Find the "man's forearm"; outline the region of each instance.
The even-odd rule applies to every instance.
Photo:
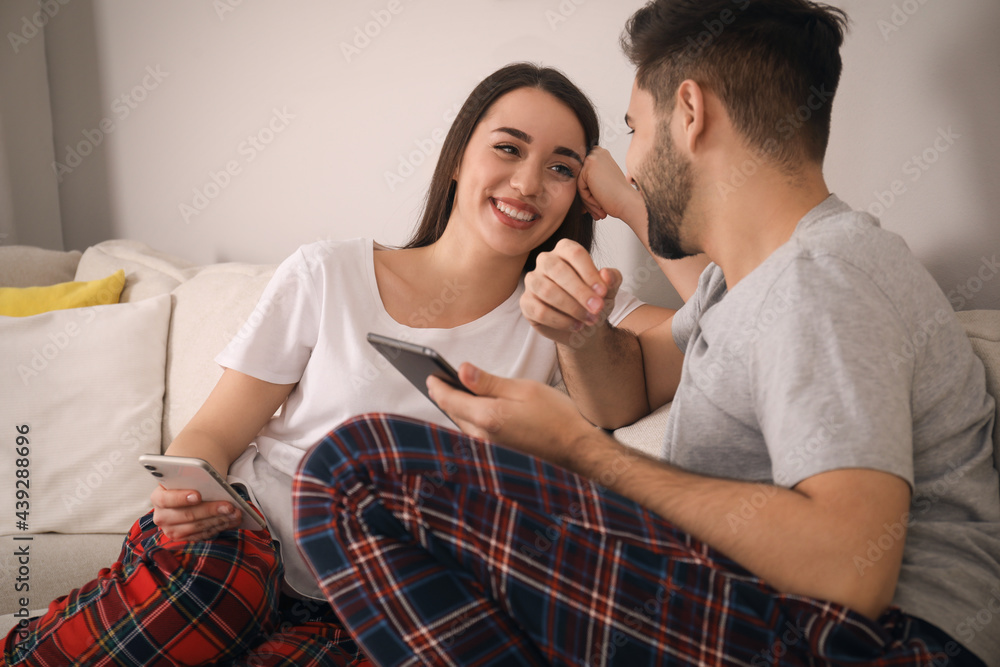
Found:
[[[649,413],[641,349],[637,337],[630,332],[605,323],[582,332],[574,345],[558,344],[560,368],[568,391],[583,415],[595,425],[608,429],[616,428],[633,422]]]
[[[868,535],[843,513],[845,507],[853,511],[859,503],[848,501],[839,505],[822,503],[801,492],[770,485],[704,477],[677,469],[636,452],[595,431],[569,449],[572,453],[567,467],[640,504],[689,534],[725,554],[780,591],[841,603],[867,616],[877,617],[893,597],[904,540],[899,537],[876,561],[866,561],[862,571],[855,556],[864,557]]]

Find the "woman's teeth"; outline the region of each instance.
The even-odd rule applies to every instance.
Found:
[[[499,201],[493,200],[494,205],[504,214],[514,219],[524,222],[529,222],[537,218],[539,216],[530,214],[526,212],[522,212]]]

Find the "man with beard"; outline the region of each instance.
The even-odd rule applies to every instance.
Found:
[[[846,19],[843,11],[806,0],[655,0],[630,18],[622,46],[638,69],[626,119],[634,134],[627,158],[629,181],[601,148],[589,154],[579,188],[592,213],[624,219],[664,263],[702,252],[711,260],[693,296],[672,318],[638,336],[603,323],[599,313],[621,284],[620,272],[597,268],[584,249],[564,241],[528,275],[521,309],[538,331],[556,341],[570,398],[547,386],[497,377],[464,363],[459,376],[475,397],[430,378],[431,397],[468,433],[504,446],[399,419],[369,416],[335,431],[310,456],[297,483],[299,544],[314,565],[331,552],[342,553],[340,569],[316,569],[322,581],[350,582],[358,591],[353,604],[338,610],[366,648],[379,644],[376,662],[392,663],[411,652],[434,664],[496,664],[515,653],[521,664],[764,664],[967,665],[1000,664],[1000,635],[975,621],[1000,598],[1000,563],[1000,501],[991,440],[995,404],[985,390],[984,372],[944,294],[899,238],[830,194],[822,173]],[[628,423],[672,400],[661,462],[635,454],[600,430]],[[341,487],[373,489],[346,512]]]

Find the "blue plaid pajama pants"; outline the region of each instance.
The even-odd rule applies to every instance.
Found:
[[[935,627],[891,608],[876,623],[834,603],[781,594],[731,560],[634,503],[562,468],[456,432],[406,418],[375,414],[355,418],[329,434],[303,459],[294,483],[296,539],[330,603],[367,656],[378,665],[681,665],[973,665],[982,663]]]

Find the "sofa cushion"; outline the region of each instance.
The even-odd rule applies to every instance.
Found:
[[[126,272],[126,284],[121,296],[121,303],[133,302],[170,292],[190,277],[199,269],[188,261],[159,252],[140,242],[124,240],[112,240],[100,243],[87,249],[80,260],[76,271],[75,280],[81,281],[92,280],[121,269]]]
[[[94,579],[101,569],[109,567],[119,556],[124,538],[123,534],[88,534],[66,535],[50,533],[33,536],[31,541],[13,542],[7,539],[4,549],[0,550],[0,581],[4,582],[0,595],[0,614],[14,614],[20,612],[22,599],[29,610],[43,610],[54,600]],[[28,565],[20,562],[14,545],[30,550]],[[18,577],[26,577],[27,589],[16,590],[11,583]],[[11,619],[5,624],[0,618],[0,637],[20,619]]]
[[[5,356],[11,363],[0,366],[0,429],[10,434],[10,446],[0,448],[0,479],[9,480],[3,484],[6,508],[17,510],[0,514],[0,535],[49,532],[74,533],[125,532],[149,506],[148,496],[156,485],[137,462],[138,454],[159,453],[167,330],[170,311],[170,296],[163,295],[140,303],[108,305],[55,311],[29,317],[0,317],[0,332]]]
[[[166,370],[166,391],[164,402],[163,443],[167,446],[201,406],[222,374],[222,368],[215,363],[214,358],[240,330],[248,318],[274,271],[275,266],[228,263],[207,266],[173,291],[174,303]]]
[[[21,317],[34,315],[54,310],[112,304],[118,303],[125,281],[124,271],[120,270],[104,278],[88,281],[63,282],[52,285],[17,288],[9,287],[0,287],[0,315]]]
[[[82,254],[78,251],[61,252],[26,246],[0,246],[0,286],[11,287],[24,287],[50,285],[73,280]],[[108,275],[110,271],[93,277],[98,278]]]
[[[640,451],[653,458],[661,459],[663,455],[663,448],[666,431],[666,424],[670,409],[672,403],[667,403],[647,416],[627,426],[614,430],[614,438],[624,444]]]

